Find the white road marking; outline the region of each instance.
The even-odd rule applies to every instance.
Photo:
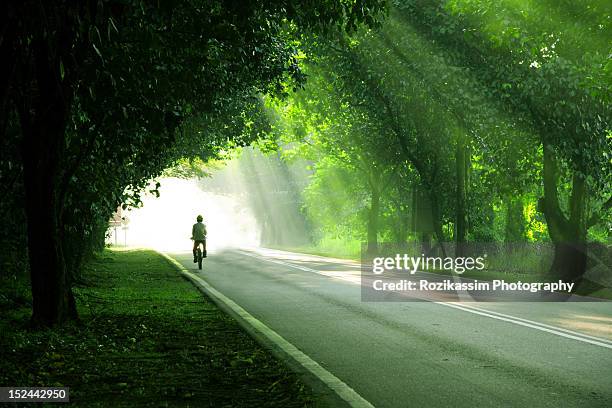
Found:
[[[332,272],[316,270],[311,268],[275,259],[271,259],[261,255],[257,255],[244,251],[240,251],[241,254],[265,261],[267,262],[274,263],[290,267],[296,269],[317,274],[335,279],[341,280],[360,285],[361,281],[360,275],[343,275],[336,272]]]
[[[523,319],[508,315],[505,315],[508,317],[499,316],[483,310],[447,302],[432,302],[440,305],[450,307],[460,310],[479,315],[531,328],[563,337],[599,346],[610,349],[612,349],[612,344],[606,343],[607,340],[594,337],[575,332],[577,334],[571,334],[565,333],[565,329],[560,328],[535,322],[529,323]],[[596,338],[598,340],[592,340]]]
[[[516,320],[544,327],[558,331],[561,331],[572,335],[579,336],[597,341],[606,343],[612,345],[612,340],[610,340],[594,336],[589,335],[571,330],[558,327],[539,322],[510,315],[502,313],[479,308],[471,305],[463,304],[462,303],[462,307],[468,308],[489,314]],[[444,303],[443,301],[438,303]]]
[[[182,274],[192,281],[198,287],[217,303],[221,303],[234,312],[243,322],[251,327],[254,331],[263,336],[301,366],[308,371],[322,382],[338,396],[352,407],[359,408],[375,408],[372,404],[366,400],[348,385],[321,366],[304,353],[273,330],[257,319],[232,300],[224,295],[202,279],[188,271],[185,267],[169,255],[163,253],[161,254],[180,270]]]
[[[430,301],[433,303],[444,306],[467,312],[534,329],[570,339],[587,343],[605,348],[612,349],[612,342],[606,339],[588,335],[558,327],[525,319],[510,315],[485,310],[463,304],[459,305],[453,302],[448,302]],[[336,274],[317,270],[303,266],[294,264],[284,261],[274,259],[270,259],[260,255],[256,255],[243,251],[239,251],[243,254],[261,260],[286,266],[296,269],[317,274],[335,279],[347,281],[351,283],[361,285],[360,278],[341,277]]]

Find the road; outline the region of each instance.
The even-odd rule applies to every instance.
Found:
[[[170,254],[176,259],[348,385],[375,407],[612,407],[612,302],[518,303],[469,303],[453,304],[420,301],[412,302],[362,302],[359,281],[359,266],[356,262],[264,249],[210,251],[202,272],[192,263],[191,253]]]

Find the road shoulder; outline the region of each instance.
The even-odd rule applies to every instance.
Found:
[[[30,314],[28,304],[3,313],[0,324],[3,334],[0,344],[2,350],[7,350],[0,365],[0,383],[19,386],[70,386],[70,399],[74,406],[242,406],[269,406],[298,407],[318,405],[309,389],[297,376],[257,343],[232,319],[196,290],[169,266],[166,260],[154,251],[134,251],[106,251],[89,265],[84,275],[85,283],[75,289],[82,323],[44,331],[30,331],[26,322]]]
[[[203,294],[209,298],[222,310],[237,321],[240,326],[262,345],[287,364],[314,392],[319,405],[326,406],[346,406],[358,408],[372,408],[371,404],[338,378],[326,370],[308,356],[253,316],[237,304],[214,288],[199,276],[190,272],[179,262],[170,255],[163,254],[171,264],[175,266],[185,278],[192,282]]]

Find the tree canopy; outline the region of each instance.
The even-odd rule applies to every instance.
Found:
[[[384,0],[298,3],[282,1],[192,1],[150,2],[137,0],[124,2],[9,1],[2,4],[2,68],[0,132],[7,157],[1,159],[9,180],[19,180],[11,188],[23,188],[34,305],[33,322],[46,325],[77,317],[70,285],[74,274],[66,269],[78,270],[83,249],[81,243],[103,225],[120,203],[137,203],[146,182],[183,157],[212,158],[224,149],[249,143],[266,129],[257,118],[261,114],[260,94],[285,95],[289,89],[301,87],[305,78],[300,68],[301,42],[307,33],[313,40],[332,31],[352,32],[362,24],[376,25],[386,9]]]
[[[308,166],[308,184],[299,188],[289,180],[279,180],[273,192],[287,189],[284,204],[300,226],[309,226],[312,240],[365,241],[373,252],[380,240],[419,241],[428,252],[434,242],[443,253],[451,242],[457,255],[468,242],[550,242],[556,254],[551,270],[559,278],[580,282],[588,265],[586,245],[594,241],[609,243],[612,220],[612,131],[610,127],[610,3],[598,0],[587,2],[521,0],[289,1],[178,0],[157,2],[139,0],[88,2],[11,0],[1,4],[0,159],[1,211],[12,220],[1,240],[10,244],[12,257],[29,261],[11,263],[31,270],[34,324],[51,325],[77,317],[71,290],[84,258],[103,242],[108,220],[118,206],[137,206],[150,181],[179,163],[189,173],[197,164],[223,158],[230,150],[260,142],[276,152],[270,167],[287,171],[293,158]],[[262,196],[253,194],[250,199],[265,220],[267,240],[284,234]]]

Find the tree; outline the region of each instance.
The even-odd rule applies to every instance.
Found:
[[[297,39],[301,29],[322,32],[332,26],[351,31],[361,23],[377,24],[377,16],[384,8],[384,1],[372,0],[358,6],[356,2],[315,2],[305,6],[289,2],[250,2],[247,6],[231,1],[206,2],[179,0],[158,5],[141,1],[90,3],[58,1],[49,2],[9,1],[3,4],[1,55],[2,67],[0,128],[2,139],[12,110],[19,112],[28,236],[33,302],[33,324],[52,325],[77,317],[64,255],[64,217],[67,190],[74,175],[95,149],[117,152],[102,157],[119,159],[118,163],[138,167],[126,185],[120,186],[125,179],[116,179],[108,189],[91,191],[95,197],[82,203],[97,206],[100,195],[110,202],[120,197],[119,189],[129,186],[136,192],[141,181],[161,171],[169,158],[162,153],[172,146],[180,124],[194,114],[214,117],[229,105],[260,92],[283,92],[286,80],[303,81],[297,59]],[[138,162],[146,158],[151,161],[148,166]]]
[[[386,144],[396,145],[400,154],[395,162],[399,165],[410,165],[416,170],[421,184],[428,193],[430,199],[434,232],[439,243],[446,241],[442,229],[443,211],[448,197],[443,193],[450,190],[445,186],[452,178],[448,173],[449,168],[445,159],[446,155],[444,149],[449,147],[447,140],[449,134],[443,122],[439,120],[440,107],[437,102],[429,98],[417,79],[396,75],[402,71],[388,69],[389,65],[382,68],[380,62],[383,58],[386,48],[352,45],[345,41],[340,41],[339,48],[335,47],[335,66],[342,67],[337,87],[344,88],[344,92],[353,105],[364,111],[382,128]],[[385,58],[386,64],[394,64]]]
[[[610,211],[609,182],[612,170],[606,155],[612,148],[612,140],[608,137],[610,126],[609,81],[604,78],[605,70],[601,69],[606,58],[605,31],[590,27],[602,27],[602,7],[594,7],[585,12],[583,20],[571,30],[563,25],[568,23],[553,20],[558,14],[542,10],[536,11],[537,19],[527,13],[530,18],[516,18],[522,14],[505,9],[495,13],[502,21],[493,23],[474,18],[489,11],[486,2],[472,2],[470,6],[462,7],[456,2],[446,4],[437,1],[415,0],[397,5],[401,15],[420,33],[446,49],[452,57],[453,65],[461,66],[476,74],[480,82],[489,89],[490,96],[504,103],[509,114],[528,117],[532,131],[537,134],[543,150],[543,179],[544,191],[540,207],[546,218],[550,238],[555,245],[555,260],[550,272],[563,279],[579,281],[586,269],[586,243],[588,228]],[[559,189],[565,186],[569,187],[570,194],[560,194]],[[499,23],[505,28],[500,32]]]
[[[351,105],[351,96],[343,93],[338,73],[334,72],[334,59],[320,55],[315,66],[311,66],[308,72],[310,80],[307,89],[297,94],[287,116],[292,121],[300,124],[308,129],[291,135],[311,150],[308,154],[315,160],[319,161],[326,156],[332,157],[331,161],[351,171],[354,176],[354,183],[366,189],[369,203],[367,208],[366,225],[366,240],[369,253],[374,253],[377,249],[383,198],[396,176],[399,158],[397,145],[387,142],[384,123],[375,121],[367,110]]]

